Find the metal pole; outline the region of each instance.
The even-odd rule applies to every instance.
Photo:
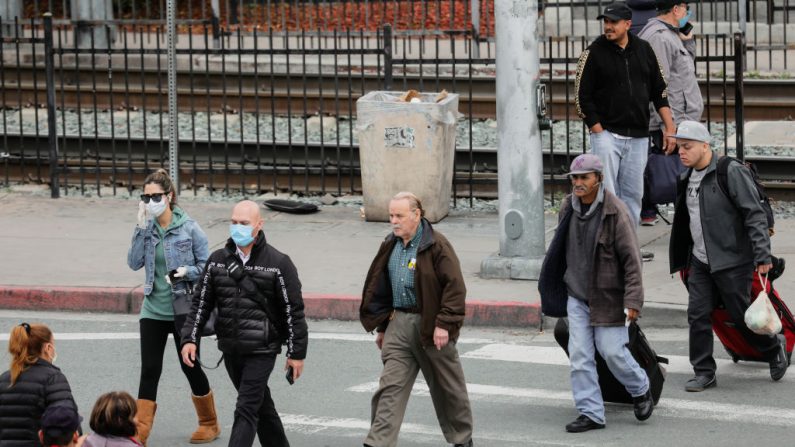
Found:
[[[22,2],[21,0],[6,0],[0,3],[0,19],[12,22],[16,17],[23,18]],[[13,36],[14,32],[13,25],[7,24],[0,24],[2,28],[2,36]]]
[[[383,40],[384,62],[384,91],[391,91],[393,84],[392,50],[392,25],[386,24],[383,29]]]
[[[744,161],[744,90],[743,86],[744,78],[745,35],[739,32],[734,34],[735,68],[735,110],[736,132],[736,158]]]
[[[55,91],[54,70],[53,34],[52,21],[52,14],[48,12],[44,14],[44,33],[46,84],[46,91],[48,130],[49,160],[50,178],[51,198],[59,198],[60,192],[58,165],[58,145],[56,121]]]
[[[219,0],[211,0],[211,8],[212,12],[211,21],[212,32],[213,42],[213,48],[220,48],[220,37],[221,39],[220,30],[220,13]]]
[[[471,8],[472,35],[473,53],[473,58],[480,59],[479,42],[480,20],[480,0],[470,0]]]
[[[538,123],[536,90],[540,69],[540,63],[538,50],[537,0],[495,0],[497,121],[498,137],[498,181],[500,244],[499,253],[485,259],[481,262],[481,277],[490,278],[538,279],[545,251],[544,230],[543,173],[541,151],[541,137]]]
[[[738,13],[739,29],[742,34],[746,36],[747,14],[747,0],[738,0]]]
[[[175,13],[176,14],[175,0],[167,0],[167,35],[168,57],[167,69],[168,71],[168,98],[169,120],[169,174],[172,180],[176,194],[180,192],[179,177],[178,136],[178,121],[176,79],[176,51],[175,47],[176,39]]]

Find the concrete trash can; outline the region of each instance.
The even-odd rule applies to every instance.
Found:
[[[400,191],[408,191],[417,195],[422,202],[426,219],[436,223],[448,214],[451,195],[459,96],[451,93],[436,103],[437,93],[420,93],[419,102],[404,102],[400,100],[401,92],[373,91],[357,100],[357,126],[365,218],[369,221],[389,221],[389,200]]]

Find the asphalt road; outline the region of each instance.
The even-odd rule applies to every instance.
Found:
[[[634,419],[630,405],[607,406],[607,429],[583,434],[567,434],[563,427],[577,416],[571,397],[566,358],[549,333],[497,329],[465,328],[459,344],[475,419],[475,446],[664,446],[678,445],[723,446],[787,446],[795,442],[795,370],[778,383],[770,381],[767,364],[732,363],[719,346],[718,387],[702,393],[684,393],[683,385],[690,376],[685,329],[651,329],[646,333],[658,353],[671,358],[664,394],[652,418],[642,424]],[[381,366],[373,335],[364,333],[358,323],[312,320],[308,357],[303,378],[290,387],[279,370],[270,379],[274,397],[293,447],[359,446],[369,427],[370,398],[376,386]],[[24,313],[0,310],[0,342],[6,343],[10,328],[22,321],[48,323],[55,333],[59,367],[66,373],[81,411],[86,421],[96,396],[111,389],[137,393],[139,365],[138,317],[112,314],[50,313]],[[175,351],[170,346],[159,390],[157,415],[149,446],[189,446],[186,440],[196,424],[188,386],[178,367]],[[439,430],[425,383],[417,381],[401,432],[400,446],[446,446]],[[223,437],[210,445],[226,445],[231,428],[235,394],[223,367],[207,373],[216,396]],[[205,362],[213,361],[220,356],[212,341],[203,345]],[[5,348],[0,355],[0,364],[5,369],[9,359]],[[283,368],[285,358],[279,357],[277,368]]]

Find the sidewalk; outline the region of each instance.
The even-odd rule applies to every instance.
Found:
[[[50,200],[46,189],[18,187],[0,193],[0,309],[70,310],[109,312],[138,312],[144,271],[132,272],[126,265],[126,254],[136,220],[138,199],[117,197],[64,197]],[[292,215],[263,209],[266,236],[269,242],[292,258],[299,271],[309,318],[357,319],[362,282],[371,261],[389,228],[387,223],[369,223],[360,218],[358,206],[324,206],[318,214]],[[450,239],[461,261],[468,290],[468,324],[498,326],[538,327],[541,323],[536,281],[480,279],[479,272],[481,260],[497,251],[499,246],[497,216],[494,212],[453,210],[452,214],[434,227]],[[645,307],[643,325],[685,327],[687,295],[678,278],[668,274],[668,242],[670,228],[662,222],[653,227],[641,227],[639,236],[641,244],[656,255],[655,261],[644,264]],[[190,192],[180,197],[181,205],[202,227],[209,237],[211,251],[221,246],[226,239],[233,200],[221,198],[194,198]],[[774,254],[795,261],[795,220],[781,220],[777,224],[778,234],[773,238]],[[795,307],[795,277],[790,271],[775,283],[790,307]],[[547,228],[553,227],[556,216],[549,214],[546,222]]]

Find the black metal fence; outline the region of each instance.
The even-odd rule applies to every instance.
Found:
[[[182,193],[258,194],[264,192],[325,193],[361,193],[355,101],[367,92],[386,89],[454,92],[460,94],[461,118],[458,122],[454,182],[455,197],[496,197],[496,127],[495,66],[493,56],[477,49],[453,30],[412,37],[393,35],[388,25],[373,36],[358,32],[307,33],[245,32],[240,28],[225,34],[217,49],[212,43],[212,24],[203,24],[200,33],[180,36],[177,50],[180,174]],[[109,194],[134,190],[151,170],[168,165],[166,55],[162,28],[121,30],[113,47],[79,46],[70,25],[56,26],[51,33],[31,22],[24,26],[16,22],[12,35],[3,35],[0,59],[0,91],[3,148],[0,155],[4,185],[25,180],[51,184],[56,194],[58,182],[69,192]],[[541,74],[551,127],[543,132],[544,172],[551,185],[559,184],[571,158],[585,150],[586,131],[574,112],[573,80],[578,55],[587,42],[584,37],[559,39],[548,37],[541,42]],[[698,36],[698,64],[706,104],[705,119],[726,148],[737,119],[742,116],[741,83],[731,78],[739,54],[731,35]],[[48,37],[55,43],[50,51],[43,47]],[[50,101],[42,92],[52,91]]]

